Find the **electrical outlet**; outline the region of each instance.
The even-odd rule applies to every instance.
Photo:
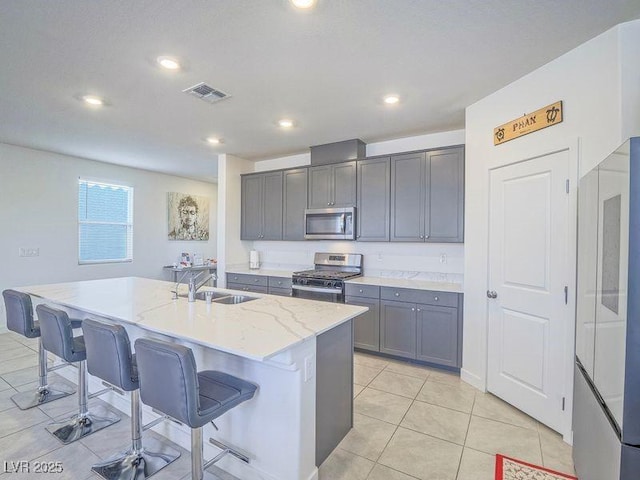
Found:
[[[441,253],[440,256],[440,263],[445,264],[447,263],[447,255],[445,253]]]
[[[315,357],[316,356],[312,355],[304,358],[304,381],[307,382],[315,376]]]
[[[38,257],[39,255],[39,248],[20,247],[19,250],[19,256],[22,257]]]

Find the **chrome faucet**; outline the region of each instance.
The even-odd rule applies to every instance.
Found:
[[[190,273],[190,271],[188,270],[184,272],[183,273],[177,281],[175,287],[176,288],[172,291],[170,291],[174,294],[173,299],[174,300],[178,299],[178,289],[179,287],[186,275]]]
[[[190,278],[188,286],[189,287],[188,294],[188,302],[195,302],[196,298],[195,295],[199,288],[200,288],[211,279],[218,279],[214,274],[206,274],[202,280],[198,282],[195,281],[205,272],[202,272]]]

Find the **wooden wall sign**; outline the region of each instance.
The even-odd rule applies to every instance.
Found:
[[[562,100],[542,108],[530,114],[527,114],[519,118],[499,126],[494,129],[494,145],[498,145],[530,133],[561,123],[563,120]]]

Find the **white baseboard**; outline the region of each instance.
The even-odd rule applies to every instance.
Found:
[[[486,392],[486,384],[484,380],[479,376],[468,371],[463,368],[460,372],[460,378],[467,383],[480,390],[483,392]]]

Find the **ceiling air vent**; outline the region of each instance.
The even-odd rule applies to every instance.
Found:
[[[225,99],[231,96],[219,90],[213,88],[209,86],[204,83],[200,83],[193,86],[183,90],[183,92],[208,102],[209,103],[214,103]]]

